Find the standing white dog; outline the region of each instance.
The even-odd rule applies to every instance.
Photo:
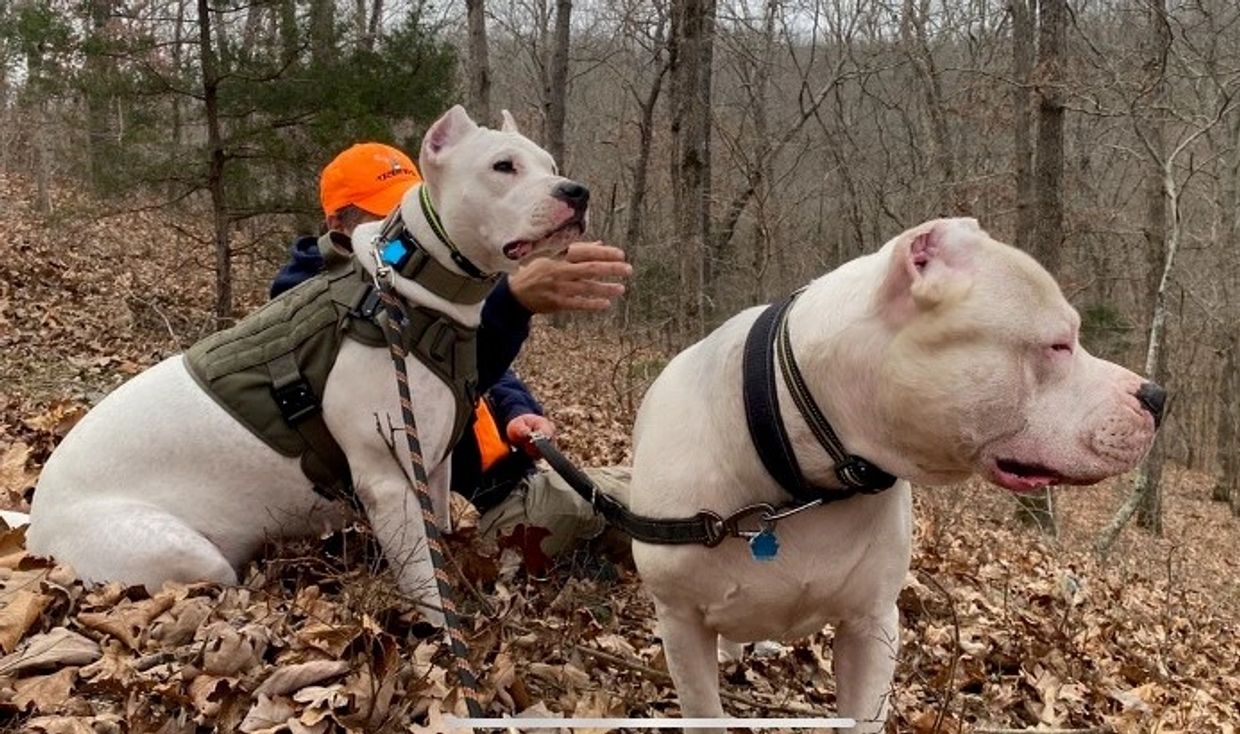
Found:
[[[33,500],[28,538],[29,550],[69,563],[84,579],[139,583],[155,590],[168,580],[237,583],[237,568],[253,556],[266,539],[310,535],[346,517],[314,492],[297,459],[277,453],[203,391],[179,354],[147,370],[109,395],[68,434],[43,469]],[[561,249],[584,229],[587,189],[558,175],[553,158],[519,133],[505,110],[502,131],[480,128],[458,105],[444,115],[426,132],[419,161],[431,200],[450,242],[482,273],[512,272],[525,257]],[[345,339],[326,379],[321,402],[323,420],[346,457],[356,491],[403,592],[427,603],[429,620],[441,622],[421,514],[409,484],[407,457],[398,464],[375,425],[380,417],[400,426],[400,410],[388,351]],[[438,515],[446,518],[450,440],[454,423],[454,397],[447,385],[412,355],[407,359],[415,413]],[[399,211],[409,232],[441,266],[463,273],[423,212],[416,187],[406,194]],[[411,304],[428,307],[471,329],[479,323],[482,303],[451,303],[413,281],[394,275],[395,290]],[[353,234],[359,261],[373,275],[370,244],[380,229],[378,223],[359,226]]]
[[[634,555],[642,579],[654,598],[667,660],[686,717],[722,717],[715,645],[810,635],[833,623],[838,715],[858,720],[858,733],[883,730],[899,638],[896,599],[909,567],[912,524],[909,481],[929,486],[958,482],[975,473],[1016,492],[1057,484],[1088,484],[1133,468],[1151,446],[1166,393],[1123,367],[1093,357],[1078,345],[1079,318],[1048,273],[1026,254],[991,239],[972,219],[934,220],[903,233],[872,255],[857,259],[814,281],[792,304],[787,317],[788,343],[808,390],[849,452],[902,479],[887,490],[808,509],[775,523],[765,564],[740,539],[725,539],[717,547],[634,544]],[[792,499],[765,469],[749,433],[742,393],[743,345],[762,308],[741,313],[674,359],[648,391],[637,418],[630,508],[639,515],[662,518],[692,516],[705,508],[723,516],[754,503],[785,504]],[[802,476],[826,497],[841,491],[832,460],[814,437],[785,380],[777,380],[777,402]]]

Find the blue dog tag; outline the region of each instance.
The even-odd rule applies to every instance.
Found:
[[[772,527],[766,527],[750,539],[749,544],[752,557],[756,560],[762,562],[770,562],[776,558],[780,546]]]

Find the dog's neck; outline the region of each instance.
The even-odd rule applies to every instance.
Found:
[[[479,325],[484,300],[476,303],[462,303],[449,300],[432,292],[418,282],[403,277],[393,271],[392,278],[393,286],[399,295],[409,302],[441,313],[466,327],[475,328]],[[440,265],[463,278],[469,278],[453,261],[449,247],[438,237],[417,202],[416,195],[406,197],[402,203],[400,215],[405,228],[422,249],[426,252]],[[364,225],[368,229],[358,231],[365,236],[354,242],[356,254],[368,274],[373,276],[375,272],[374,238],[379,232],[377,223],[374,228]]]
[[[885,421],[879,409],[879,365],[893,336],[885,325],[878,323],[873,301],[887,261],[885,250],[847,263],[814,281],[794,303],[788,316],[791,348],[814,399],[850,454],[862,457],[895,476],[908,476],[912,468],[906,457],[892,451],[885,437]],[[803,473],[811,483],[825,487],[839,487],[831,459],[815,438],[781,380],[778,389],[782,415]]]

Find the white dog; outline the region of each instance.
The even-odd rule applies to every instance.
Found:
[[[770,563],[759,563],[742,540],[728,538],[716,547],[633,544],[641,577],[655,600],[666,657],[686,717],[721,717],[716,654],[741,642],[808,636],[833,623],[838,715],[858,720],[857,732],[880,732],[884,726],[899,637],[895,602],[909,567],[912,523],[910,483],[944,485],[975,474],[1017,492],[1055,484],[1088,484],[1133,468],[1151,446],[1166,393],[1128,370],[1090,355],[1077,342],[1079,319],[1049,274],[1024,253],[993,240],[971,219],[931,221],[901,234],[875,253],[855,260],[814,281],[793,303],[787,320],[791,349],[811,393],[848,451],[902,479],[885,491],[808,509],[775,524],[778,550]],[[630,508],[639,515],[667,518],[690,517],[704,508],[724,516],[752,503],[785,504],[792,499],[764,468],[748,431],[742,397],[742,344],[762,309],[749,309],[676,357],[648,391],[637,418]],[[778,402],[796,459],[808,480],[829,495],[842,485],[782,379],[778,382]]]
[[[308,535],[346,518],[341,506],[331,507],[315,493],[296,459],[279,454],[245,428],[200,388],[178,354],[147,370],[109,395],[70,432],[43,469],[33,501],[28,538],[29,550],[69,563],[84,579],[140,583],[157,590],[167,580],[236,583],[238,567],[256,554],[265,539]],[[437,121],[424,137],[419,163],[431,198],[450,240],[482,273],[512,272],[522,258],[561,249],[584,228],[585,188],[558,175],[553,158],[519,133],[507,111],[501,131],[478,127],[458,105]],[[425,543],[423,520],[408,479],[408,459],[398,464],[376,428],[377,416],[400,426],[400,411],[389,352],[346,339],[329,373],[321,400],[323,419],[348,461],[355,489],[402,590],[428,603],[428,620],[442,622]],[[449,388],[419,361],[407,359],[415,413],[438,515],[446,518],[450,441],[454,420],[454,400]],[[470,328],[479,324],[482,303],[451,303],[397,274],[394,289],[410,303],[429,307]],[[441,265],[460,272],[420,208],[416,188],[406,194],[400,210],[405,226]],[[373,275],[370,244],[380,228],[378,223],[359,226],[353,235],[359,261]]]

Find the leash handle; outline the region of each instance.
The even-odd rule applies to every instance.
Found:
[[[568,459],[558,448],[551,438],[543,434],[535,432],[530,435],[529,439],[539,451],[542,456],[560,476],[597,510],[598,488],[588,475]]]

